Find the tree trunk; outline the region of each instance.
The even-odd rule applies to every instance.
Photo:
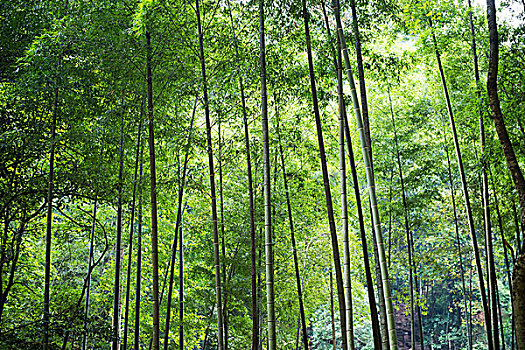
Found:
[[[504,350],[506,349],[505,337],[504,332],[502,315],[501,308],[501,304],[499,296],[499,291],[497,287],[496,289],[497,305],[498,309],[497,312],[498,316],[500,333],[501,339],[501,349]]]
[[[523,226],[521,226],[521,232],[520,229],[520,224],[519,220],[516,206],[514,196],[512,196],[512,201],[513,217],[515,230],[516,246],[516,255],[519,255],[522,250],[522,245],[521,241],[522,230],[525,234],[525,230]]]
[[[425,349],[424,340],[423,324],[422,317],[422,313],[421,306],[417,304],[417,313],[419,329],[420,343],[420,349],[423,350]],[[421,300],[422,298],[421,278],[419,281],[419,291],[418,296]],[[417,276],[416,274],[415,282],[416,288],[418,285],[418,281]]]
[[[477,271],[482,301],[482,303],[485,319],[488,348],[490,350],[494,350],[493,345],[491,317],[489,310],[483,276],[480,254],[476,235],[468,190],[466,177],[463,164],[452,108],[445,77],[435,35],[433,32],[432,36],[435,52],[444,93],[454,142],[458,165],[462,185],[469,228],[473,249]],[[429,18],[430,27],[432,28],[432,22]]]
[[[220,216],[221,238],[222,265],[222,276],[223,286],[222,290],[223,294],[223,311],[224,333],[224,350],[228,350],[228,339],[229,327],[227,305],[228,293],[227,289],[228,283],[226,276],[226,254],[225,239],[224,216],[223,182],[222,161],[222,151],[221,128],[221,121],[219,116],[217,121],[218,129],[218,157],[219,179],[219,198]]]
[[[357,176],[357,172],[349,129],[343,92],[343,73],[341,47],[341,43],[337,35],[337,51],[333,53],[334,58],[333,61],[334,68],[337,78],[337,87],[339,110],[340,116],[343,122],[343,130],[344,134],[343,141],[346,137],[346,146],[349,158],[358,215],[362,243],[363,261],[365,269],[365,273],[370,311],[371,309],[371,319],[374,345],[374,349],[378,350],[381,349],[381,334],[377,312],[377,308],[375,298],[367,246],[366,233],[364,226],[364,219],[362,210],[360,190]],[[325,4],[323,0],[322,7],[328,37],[331,37],[331,33]],[[353,322],[351,318],[347,318],[349,322],[348,330],[353,333]],[[353,341],[353,336],[348,336],[349,343]],[[351,289],[345,288],[345,292],[350,291],[351,294]],[[347,306],[347,310],[352,310],[351,306]],[[349,297],[345,295],[345,298],[349,299]]]
[[[239,84],[241,96],[241,102],[243,117],[244,134],[247,169],[248,191],[249,197],[250,229],[251,250],[250,254],[251,258],[251,283],[252,316],[252,350],[257,350],[258,344],[258,332],[257,297],[257,282],[256,259],[256,237],[253,181],[251,164],[250,145],[249,133],[246,106],[246,102],[243,79],[241,73],[239,73]],[[231,23],[237,62],[238,62],[238,68],[240,71],[240,57],[238,44],[234,26],[233,18],[230,7],[230,2],[228,1],[228,11]]]
[[[164,336],[164,350],[168,349],[170,322],[172,298],[174,278],[174,273],[176,256],[178,232],[182,224],[182,217],[184,210],[182,203],[183,198],[189,153],[191,142],[198,97],[197,95],[194,104],[190,124],[188,138],[186,146],[183,167],[178,191],[177,218],[175,228],[175,236],[172,245],[170,264],[170,272],[168,288],[168,294],[166,310],[166,316]],[[182,242],[178,243],[182,245]]]
[[[369,117],[368,105],[366,89],[366,84],[364,74],[363,60],[362,53],[361,42],[359,32],[359,27],[357,17],[357,12],[355,2],[355,0],[350,0],[350,4],[352,16],[352,22],[354,34],[356,53],[357,64],[360,95],[361,109],[364,129],[366,140],[367,145],[371,163],[373,164],[373,160]]]
[[[481,149],[482,177],[482,198],[484,218],[484,224],[486,245],[488,269],[488,276],[489,292],[491,303],[491,315],[493,335],[494,348],[499,350],[498,319],[496,297],[496,287],[497,279],[495,271],[493,247],[492,242],[492,231],[490,213],[490,206],[489,189],[487,173],[487,163],[485,157],[485,132],[483,118],[483,114],[480,107],[479,114],[480,139]],[[475,30],[474,30],[472,9],[470,0],[468,0],[470,29],[472,42],[471,46],[473,58],[474,72],[479,105],[483,103],[481,96],[478,60],[476,49]]]
[[[146,34],[147,66],[147,82],[148,104],[149,134],[148,142],[149,146],[150,178],[151,223],[152,264],[153,275],[152,273],[152,327],[152,346],[153,350],[158,350],[160,345],[159,309],[159,277],[158,272],[159,268],[158,259],[158,228],[156,188],[156,172],[154,126],[153,94],[152,71],[152,53],[151,40],[149,28],[146,28]]]
[[[44,299],[43,322],[43,350],[47,350],[49,346],[49,331],[50,297],[50,284],[51,262],[52,221],[53,223],[52,213],[54,193],[53,191],[54,185],[54,166],[55,158],[56,136],[56,125],[58,109],[58,101],[59,91],[57,86],[54,91],[54,98],[52,118],[50,144],[49,167],[48,183],[47,204],[46,238],[45,265]]]
[[[268,116],[267,105],[266,66],[265,27],[264,0],[259,0],[259,18],[260,50],[260,68],[261,90],[261,107],[263,140],[264,196],[264,222],[265,244],[266,276],[267,308],[268,344],[268,350],[276,350],[276,325],[274,305],[274,283],[273,244],[271,214],[271,177],[270,172],[271,168],[270,161]]]
[[[121,254],[122,226],[122,198],[123,176],[124,148],[124,117],[122,111],[120,130],[120,148],[119,165],[118,188],[118,201],[117,212],[116,235],[115,262],[114,288],[113,313],[113,319],[112,326],[113,333],[112,346],[112,350],[116,350],[120,349],[120,284],[121,262],[122,259]],[[121,102],[123,104],[123,98]]]
[[[508,251],[507,242],[505,236],[505,232],[503,226],[503,222],[500,210],[494,178],[492,174],[490,166],[488,168],[490,176],[492,183],[492,188],[494,195],[494,203],[496,211],[501,240],[503,246],[504,254],[505,266],[505,270],[511,298],[513,294],[512,284],[511,269],[511,263],[508,256]],[[512,316],[511,320],[511,349],[514,350],[515,326],[514,318]],[[511,310],[513,316],[514,313],[513,304],[511,299]],[[504,338],[501,343],[504,344]]]
[[[387,324],[389,335],[389,341],[391,350],[397,350],[397,337],[395,327],[395,319],[392,301],[390,282],[389,278],[381,227],[375,188],[375,183],[370,156],[369,147],[367,142],[357,96],[345,39],[344,36],[339,10],[339,2],[334,0],[334,10],[337,24],[339,40],[340,38],[351,93],[361,144],[367,179],[372,216],[372,221],[374,226],[375,236],[377,243],[379,260],[385,303]]]
[[[464,305],[466,317],[466,333],[468,341],[468,346],[469,350],[472,350],[473,345],[472,342],[472,330],[470,326],[470,312],[467,306],[467,295],[465,281],[465,275],[463,263],[463,258],[461,250],[461,245],[457,210],[456,205],[454,183],[452,175],[452,170],[450,158],[447,145],[446,144],[446,138],[443,132],[443,143],[446,155],[447,161],[447,167],[452,201],[454,222],[456,243],[457,247],[457,252],[459,260],[460,275],[461,277]]]
[[[140,313],[141,291],[141,285],[142,257],[142,190],[143,162],[143,148],[141,148],[140,157],[139,182],[138,185],[138,221],[137,244],[137,263],[136,280],[135,303],[134,345],[134,350],[140,350]]]
[[[87,277],[86,297],[84,309],[84,324],[82,342],[82,350],[86,350],[87,346],[87,338],[88,330],[87,326],[89,314],[90,299],[91,283],[91,275],[94,256],[93,249],[94,251],[94,237],[96,224],[97,206],[97,197],[95,194],[95,199],[93,204],[92,217],[92,224],[90,234],[90,243],[88,260]]]
[[[333,350],[337,350],[337,342],[336,335],[335,318],[334,301],[333,280],[333,275],[332,268],[330,268],[330,274],[329,272],[330,280],[330,311],[331,319],[332,341],[332,346]]]
[[[321,166],[322,170],[327,211],[329,224],[334,263],[337,291],[339,308],[342,345],[343,350],[347,349],[346,315],[345,312],[346,308],[345,304],[344,285],[342,276],[340,258],[338,241],[333,210],[329,176],[328,171],[321,121],[318,103],[316,86],[313,63],[313,59],[310,39],[309,20],[309,15],[306,4],[306,0],[302,0],[302,7],[304,23],[310,80],[313,106],[316,125],[319,148]]]
[[[286,197],[287,209],[290,232],[294,264],[294,268],[297,288],[299,307],[300,318],[302,327],[302,337],[304,349],[308,350],[308,335],[306,325],[306,320],[303,301],[303,296],[298,261],[294,226],[290,198],[290,193],[287,180],[286,170],[279,125],[279,119],[277,121],[277,132],[282,169],[283,179]],[[277,119],[279,117],[277,110],[276,112]]]
[[[220,255],[219,250],[218,222],[214,167],[212,141],[208,93],[205,61],[203,41],[203,36],[199,6],[199,0],[196,0],[196,11],[198,26],[200,53],[201,68],[203,84],[204,104],[206,124],[207,144],[209,171],[211,202],[214,255],[216,301],[217,305],[218,350],[224,350],[223,329],[222,294],[221,283]]]
[[[483,214],[484,219],[486,248],[487,255],[488,273],[488,280],[490,300],[491,316],[493,335],[494,349],[499,349],[500,345],[499,343],[498,318],[498,307],[496,294],[497,282],[497,278],[495,268],[491,220],[490,215],[490,203],[487,170],[486,171],[487,166],[484,153],[485,143],[485,134],[482,116],[481,115],[479,120],[480,128],[481,151],[482,173]]]
[[[184,255],[183,234],[183,230],[182,213],[181,216],[181,222],[179,230],[179,291],[179,350],[184,350],[184,323],[183,325],[184,317]]]
[[[414,293],[414,285],[413,276],[414,272],[413,255],[412,248],[413,250],[412,240],[409,223],[409,215],[406,197],[403,174],[398,142],[397,133],[394,114],[390,92],[389,87],[388,88],[388,93],[391,117],[394,135],[394,141],[401,188],[402,201],[404,212],[405,231],[407,243],[408,266],[409,272],[409,284],[410,308],[411,348],[415,350],[415,322]]]
[[[349,242],[348,212],[347,205],[347,195],[346,172],[344,135],[345,125],[345,108],[344,101],[341,97],[339,100],[339,146],[341,194],[341,214],[343,237],[344,281],[346,314],[347,328],[348,350],[355,350],[354,338],[353,315],[352,287],[351,276]],[[342,83],[342,67],[338,65],[338,92],[341,91],[341,93],[337,95],[342,97],[342,92],[343,88]],[[339,52],[338,58],[341,63],[341,56]]]
[[[125,308],[124,327],[123,346],[124,350],[127,350],[128,321],[129,317],[129,309],[131,282],[131,269],[132,261],[134,225],[136,196],[138,169],[141,145],[142,125],[142,113],[141,113],[139,122],[138,133],[137,145],[136,152],[136,159],[134,173],[133,188],[132,203],[131,208],[130,231],[128,245],[128,265],[127,269],[126,290]]]
[[[518,194],[521,213],[521,225],[525,226],[525,180],[521,169],[518,162],[505,125],[501,109],[497,88],[498,65],[499,55],[499,45],[496,18],[496,10],[494,0],[487,0],[487,12],[490,47],[490,51],[489,66],[487,80],[487,87],[489,102],[491,108],[497,134],[504,153],[508,168]],[[513,278],[513,294],[514,316],[516,327],[517,350],[525,350],[525,255],[521,250],[514,267]]]

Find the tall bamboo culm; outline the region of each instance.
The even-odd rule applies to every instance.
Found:
[[[393,350],[397,350],[397,338],[395,326],[395,320],[391,293],[391,289],[382,234],[375,189],[375,183],[366,137],[354,80],[347,49],[346,40],[344,36],[343,31],[339,8],[339,1],[334,0],[333,5],[336,20],[338,36],[341,42],[342,49],[353,105],[360,138],[367,179],[369,197],[372,211],[372,219],[374,227],[374,231],[377,242],[379,262],[381,273],[382,284],[384,291],[385,298],[386,316],[388,328],[390,348]]]
[[[199,0],[196,0],[196,12],[198,28],[200,53],[201,69],[202,77],[204,105],[206,124],[207,146],[209,169],[210,190],[211,200],[213,243],[214,249],[213,253],[214,257],[215,284],[217,315],[217,322],[218,350],[224,350],[223,329],[222,296],[219,245],[218,226],[217,204],[214,167],[211,128],[208,93],[206,70],[204,51],[203,36],[199,4]]]
[[[341,334],[341,346],[343,350],[347,350],[348,342],[346,328],[346,307],[344,285],[341,266],[338,240],[333,210],[333,205],[326,156],[322,127],[316,85],[310,36],[309,21],[309,15],[305,0],[302,0],[302,6],[307,54],[312,101],[316,127],[319,150],[320,163],[323,177],[323,181],[327,213],[330,232],[330,237],[333,256],[339,310]]]
[[[432,36],[438,68],[446,101],[450,124],[452,132],[456,154],[463,192],[469,229],[474,255],[480,291],[481,291],[482,304],[485,317],[485,321],[488,347],[489,350],[494,350],[492,335],[492,325],[490,320],[491,316],[488,305],[480,254],[475,230],[474,223],[468,190],[466,177],[463,165],[462,157],[457,134],[454,117],[443,68],[439,51],[436,38],[433,32]],[[430,26],[432,29],[432,22],[430,18],[429,21]]]
[[[267,100],[266,69],[265,27],[264,4],[264,0],[259,0],[259,18],[260,50],[260,70],[261,92],[261,110],[263,138],[263,156],[264,190],[264,224],[265,246],[266,274],[267,314],[268,338],[268,350],[276,350],[276,332],[274,304],[274,277],[273,254],[273,245],[271,215],[271,187],[269,139]]]

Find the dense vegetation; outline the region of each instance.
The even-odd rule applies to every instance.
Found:
[[[525,349],[525,114],[525,3],[508,0],[480,4],[454,0],[321,1],[139,0],[4,0],[0,4],[0,349],[305,349]]]

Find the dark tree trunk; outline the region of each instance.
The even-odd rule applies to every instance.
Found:
[[[335,319],[334,300],[333,279],[333,275],[332,268],[330,268],[330,274],[329,272],[330,280],[330,311],[331,319],[332,341],[332,346],[333,350],[337,350],[337,343],[336,334]]]
[[[151,229],[152,259],[152,307],[152,346],[153,350],[158,350],[160,346],[159,308],[159,276],[158,272],[159,268],[158,259],[158,226],[156,188],[156,167],[155,152],[153,94],[152,69],[152,53],[151,38],[149,28],[146,28],[146,39],[147,61],[146,63],[148,104],[149,136],[148,140],[149,148],[150,176],[150,191],[151,213]]]
[[[182,213],[181,216],[181,222],[179,232],[179,293],[179,350],[184,350],[184,323],[183,325],[184,317],[184,257],[183,252],[184,254],[183,235],[183,230]]]
[[[121,263],[122,258],[121,253],[122,229],[122,199],[123,177],[124,147],[124,117],[122,112],[120,131],[120,148],[119,165],[118,188],[118,198],[117,213],[116,234],[115,264],[114,287],[113,314],[112,331],[113,329],[112,350],[116,350],[120,349],[120,285]]]
[[[134,335],[134,350],[140,350],[140,313],[141,291],[141,285],[142,257],[142,210],[142,199],[143,155],[143,149],[141,146],[140,159],[139,175],[138,192],[138,220],[137,243],[137,263],[136,279],[135,302],[135,312]]]
[[[85,304],[84,309],[84,325],[82,341],[82,350],[86,350],[87,344],[88,327],[89,309],[90,303],[91,281],[91,273],[94,257],[94,238],[96,225],[97,207],[97,195],[95,195],[95,199],[93,204],[92,217],[92,224],[90,234],[90,245],[88,259],[87,277],[86,296]]]
[[[221,128],[220,116],[217,121],[218,129],[218,157],[219,179],[219,196],[221,237],[221,250],[223,263],[222,264],[222,276],[223,286],[222,290],[223,294],[223,311],[224,333],[224,350],[228,349],[229,320],[227,308],[228,296],[228,281],[226,275],[226,252],[225,237],[224,214],[224,201],[223,190],[222,151]]]
[[[131,267],[132,263],[133,243],[134,228],[135,210],[137,182],[138,170],[140,154],[141,145],[142,127],[142,113],[140,117],[138,129],[138,134],[136,152],[136,159],[134,173],[133,188],[132,203],[131,208],[130,231],[128,243],[128,265],[127,270],[126,289],[125,310],[124,325],[123,348],[125,350],[127,350],[128,332],[129,324],[128,326],[129,312],[130,295],[131,283]]]
[[[492,174],[490,166],[488,168],[492,184],[492,188],[494,197],[494,205],[496,210],[498,225],[499,230],[504,252],[505,270],[510,293],[512,299],[513,291],[512,285],[511,266],[511,261],[509,260],[508,247],[511,245],[507,243],[505,236],[505,231],[503,227],[503,222],[500,210],[494,178]],[[514,350],[515,346],[514,342],[515,336],[515,321],[513,317],[511,319],[511,349]],[[511,307],[512,315],[514,315],[514,312],[512,300],[511,300]],[[504,346],[505,339],[502,337],[502,345]],[[504,328],[501,328],[502,333]],[[501,309],[501,306],[498,307]]]
[[[460,238],[459,226],[457,209],[456,204],[454,182],[452,175],[452,168],[445,134],[443,131],[443,145],[446,153],[448,176],[450,185],[451,197],[452,201],[453,213],[455,232],[455,236],[457,249],[458,259],[459,259],[458,263],[460,270],[460,274],[462,286],[463,297],[464,305],[466,316],[466,332],[469,350],[472,350],[473,346],[472,331],[470,320],[470,316],[471,314],[470,309],[467,308],[467,294],[465,280],[465,274],[463,262],[463,256],[461,248],[462,246]],[[471,294],[469,289],[469,291],[469,297]]]
[[[201,67],[205,115],[206,123],[207,146],[209,169],[210,190],[211,200],[212,222],[214,253],[215,287],[216,291],[218,340],[218,350],[224,350],[223,329],[222,294],[221,281],[220,257],[219,246],[218,223],[215,177],[211,131],[212,131],[209,107],[208,91],[204,51],[203,36],[199,6],[199,0],[196,0],[196,10],[198,29]]]
[[[334,68],[337,78],[337,87],[339,110],[343,125],[342,124],[344,134],[343,141],[346,141],[346,146],[349,158],[352,177],[352,181],[355,195],[362,243],[363,261],[364,263],[369,305],[371,312],[371,319],[374,343],[374,349],[381,349],[381,330],[380,330],[371,271],[366,237],[366,233],[364,225],[364,219],[362,210],[360,189],[358,181],[353,149],[349,129],[345,103],[343,93],[343,75],[342,48],[339,36],[336,36],[337,40],[337,51],[333,53],[333,62]],[[323,0],[322,7],[328,37],[331,37],[331,31],[324,1]],[[354,326],[350,324],[353,320],[349,319],[349,328]],[[353,337],[348,336],[349,342],[353,341]]]
[[[250,226],[250,234],[251,250],[250,254],[251,260],[251,283],[252,316],[252,350],[257,350],[258,344],[258,330],[257,299],[257,282],[256,259],[256,237],[254,201],[253,180],[251,164],[250,145],[249,133],[246,106],[246,100],[242,75],[239,71],[239,84],[241,96],[241,103],[243,116],[243,120],[247,169],[248,190],[249,200]],[[240,72],[240,57],[238,43],[229,1],[228,2],[228,10],[232,27],[232,31],[236,55],[239,70]]]
[[[402,201],[404,212],[404,218],[405,230],[407,245],[408,264],[409,274],[409,284],[410,306],[410,324],[411,332],[410,336],[411,340],[410,344],[412,349],[415,349],[415,323],[414,290],[414,279],[413,248],[409,222],[409,215],[406,197],[401,158],[399,149],[395,119],[389,87],[388,88],[388,93],[391,117],[394,135],[394,140],[397,162],[400,181],[401,189]]]
[[[282,169],[283,179],[286,197],[286,201],[292,248],[295,275],[298,295],[299,309],[301,324],[303,345],[305,350],[308,350],[308,336],[306,324],[306,320],[303,301],[303,296],[298,261],[293,218],[290,199],[290,193],[288,185],[286,171],[284,155],[281,138],[279,124],[279,119],[277,120],[277,132]],[[276,117],[278,118],[278,114],[276,111]]]
[[[49,331],[50,297],[50,284],[51,262],[52,224],[53,219],[52,215],[54,192],[53,193],[54,183],[54,170],[56,139],[56,125],[58,109],[58,101],[59,91],[57,86],[54,91],[54,98],[52,118],[50,144],[49,167],[48,183],[47,204],[46,238],[45,265],[44,299],[43,322],[43,350],[47,350],[49,345]]]
[[[525,180],[519,165],[505,125],[502,112],[500,106],[500,102],[497,89],[498,63],[499,57],[499,43],[496,19],[495,0],[487,0],[487,10],[490,50],[489,66],[487,80],[487,88],[490,105],[497,134],[500,141],[510,174],[518,194],[521,213],[521,224],[525,227]],[[514,316],[516,328],[517,350],[525,350],[525,255],[521,250],[514,267],[513,278],[513,294]]]
[[[488,270],[488,275],[489,293],[491,304],[491,315],[493,335],[494,348],[499,350],[498,319],[496,297],[496,285],[497,281],[495,272],[494,257],[492,241],[492,230],[490,214],[490,206],[489,189],[487,173],[487,163],[485,157],[485,133],[482,109],[480,107],[478,111],[479,115],[482,174],[482,198],[484,223],[486,246]],[[470,0],[468,0],[470,29],[472,42],[471,46],[473,58],[474,72],[479,105],[483,104],[481,96],[478,62],[476,47],[475,32],[473,22],[473,17]]]
[[[318,102],[313,62],[313,58],[310,39],[309,19],[309,15],[306,4],[306,0],[302,0],[302,5],[308,61],[312,98],[317,134],[319,147],[320,159],[323,177],[326,203],[330,232],[334,264],[339,308],[342,345],[343,350],[347,349],[347,341],[345,305],[344,286],[341,268],[339,248],[333,210],[329,176],[328,172],[322,128]]]
[[[184,210],[182,203],[183,198],[189,153],[193,131],[193,127],[197,104],[198,96],[195,100],[190,123],[188,138],[186,146],[183,167],[180,182],[178,193],[177,212],[177,218],[175,228],[175,236],[173,242],[169,267],[170,271],[168,289],[165,326],[164,337],[164,350],[168,349],[170,322],[172,298],[174,278],[174,274],[177,245],[177,239],[179,234],[179,230],[182,224],[182,217]],[[182,245],[182,242],[178,243]]]
[[[494,350],[493,344],[491,316],[489,309],[488,301],[484,281],[480,254],[475,230],[466,177],[463,164],[459,143],[450,99],[440,55],[435,35],[433,32],[432,36],[438,67],[446,102],[455,148],[462,185],[469,228],[473,249],[477,271],[485,320],[488,348],[490,350]],[[429,18],[430,26],[432,30],[432,22]]]

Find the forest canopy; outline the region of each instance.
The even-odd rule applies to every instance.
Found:
[[[525,14],[525,1],[393,0],[193,0],[3,0],[0,9],[0,349],[203,349],[336,349],[351,350],[454,349],[525,350]]]

